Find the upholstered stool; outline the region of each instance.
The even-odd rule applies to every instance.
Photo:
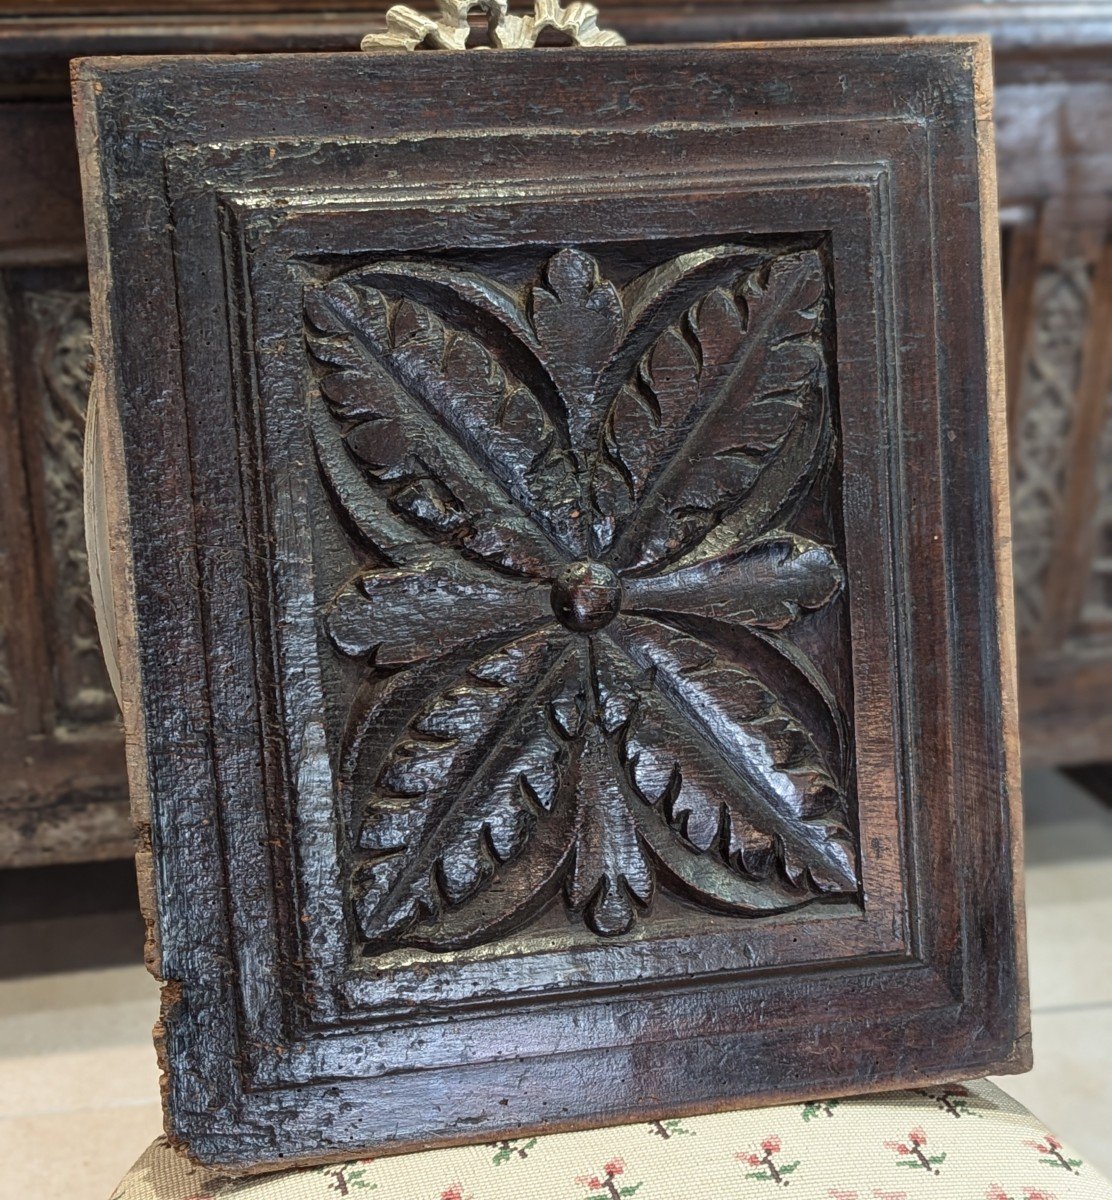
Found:
[[[197,1167],[159,1138],[140,1159],[115,1193],[114,1200],[312,1200],[338,1196],[385,1200],[682,1200],[772,1196],[788,1186],[794,1200],[1112,1200],[1112,1186],[1080,1156],[1047,1131],[1034,1116],[992,1084],[983,1082],[645,1123],[324,1166],[235,1181]]]

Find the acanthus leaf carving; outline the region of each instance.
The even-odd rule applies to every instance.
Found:
[[[356,577],[333,601],[329,614],[329,630],[335,644],[346,656],[370,659],[379,667],[401,666],[472,644],[493,630],[508,634],[547,622],[551,618],[550,587],[544,582],[489,578],[485,573],[464,566],[456,569],[449,578],[427,569],[370,570]]]
[[[364,873],[361,906],[364,931],[370,940],[403,931],[418,920],[435,923],[444,907],[458,907],[489,879],[496,867],[520,854],[539,813],[552,811],[565,776],[566,745],[549,716],[547,701],[575,678],[568,661],[576,656],[568,637],[548,632],[523,637],[474,662],[413,714],[387,753],[360,834],[361,848],[377,857]]]
[[[306,337],[319,385],[312,421],[322,475],[350,532],[390,565],[361,570],[338,592],[324,619],[339,653],[366,661],[371,699],[351,715],[342,755],[344,789],[357,800],[356,913],[369,946],[412,945],[442,950],[483,941],[525,925],[558,896],[600,937],[630,931],[661,886],[714,911],[750,916],[858,893],[856,857],[845,790],[845,721],[815,664],[784,637],[795,624],[832,603],[845,583],[833,548],[790,529],[802,500],[821,484],[834,447],[827,363],[829,309],[825,268],[818,249],[767,250],[739,243],[684,254],[620,286],[607,278],[593,255],[573,247],[558,251],[520,293],[475,273],[428,262],[377,264],[320,284],[306,296]],[[714,646],[715,627],[743,629],[784,660],[784,678],[816,695],[803,707]],[[827,710],[834,715],[824,750],[802,714]]]
[[[810,884],[822,892],[855,886],[854,856],[843,827],[841,791],[807,730],[751,672],[725,661],[706,643],[653,621],[625,616],[613,626],[608,636],[641,668],[652,675],[653,686],[640,697],[624,740],[622,758],[638,796],[665,816],[692,845],[705,852],[716,851],[740,873],[759,878],[752,864],[778,860],[787,881],[800,887],[805,871]]]
[[[568,903],[573,912],[581,912],[592,931],[610,937],[630,931],[636,919],[637,911],[650,903],[655,879],[638,831],[633,805],[619,773],[616,748],[600,721],[589,722],[580,745],[575,798],[575,852],[565,886]]]
[[[636,497],[637,512],[619,536],[615,556],[623,556],[633,571],[676,559],[716,529],[716,552],[727,548],[723,540],[744,544],[787,514],[814,466],[814,448],[826,439],[828,427],[823,418],[828,381],[821,338],[826,294],[822,262],[814,250],[778,258],[748,276],[735,294],[718,288],[687,314],[680,328],[667,329],[642,366],[641,377],[658,413],[659,457],[639,469],[645,480]],[[749,398],[742,410],[723,413],[723,402],[741,392]],[[621,422],[610,425],[615,456],[623,462]],[[633,434],[634,445],[650,440]]]
[[[412,519],[435,537],[520,574],[535,575],[560,555],[549,539],[562,536],[574,542],[575,481],[549,416],[528,389],[510,376],[472,335],[446,325],[429,308],[406,298],[391,299],[368,285],[343,283],[311,298],[312,350],[319,362],[342,369],[329,375],[324,386],[333,414],[348,425],[344,439],[357,458],[390,488],[388,505],[398,517]],[[547,503],[541,503],[536,487],[544,487]]]
[[[764,629],[781,629],[793,623],[804,611],[822,608],[840,589],[844,580],[841,570],[829,548],[798,535],[773,534],[740,548],[674,569],[663,575],[633,576],[624,585],[627,611],[690,614]]]

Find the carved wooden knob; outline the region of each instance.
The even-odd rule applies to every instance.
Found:
[[[621,582],[615,573],[603,564],[587,561],[571,563],[555,580],[552,589],[552,607],[559,621],[571,631],[584,633],[598,630],[609,624],[619,614],[622,598]]]

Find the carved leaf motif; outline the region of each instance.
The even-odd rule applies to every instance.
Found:
[[[558,895],[575,847],[574,813],[572,803],[560,803],[554,812],[537,821],[519,854],[507,863],[494,865],[490,878],[458,905],[442,907],[436,920],[413,925],[397,938],[400,944],[438,951],[453,950],[486,943],[523,927]]]
[[[740,243],[714,246],[686,253],[646,272],[629,283],[621,292],[627,320],[621,346],[603,374],[598,393],[607,406],[629,376],[631,363],[638,363],[662,333],[677,322],[704,298],[717,289],[735,291],[739,283],[756,270],[768,264],[774,256],[765,248]]]
[[[533,289],[531,317],[539,348],[539,354],[565,403],[571,447],[583,463],[593,449],[598,421],[594,399],[599,376],[618,345],[623,323],[623,305],[614,285],[601,279],[597,262],[584,252],[568,249],[557,254],[548,265],[545,277],[546,286]]]
[[[816,487],[833,448],[826,369],[825,267],[817,250],[776,252],[740,243],[686,253],[616,288],[589,253],[565,248],[520,289],[433,262],[390,262],[346,274],[308,295],[307,339],[324,401],[310,410],[321,473],[351,533],[390,565],[357,571],[326,608],[327,629],[337,650],[368,665],[345,731],[341,776],[359,827],[354,906],[368,945],[459,949],[518,929],[559,897],[599,936],[626,934],[661,885],[712,910],[754,916],[858,891],[856,861],[840,779],[848,773],[846,723],[833,690],[786,630],[832,601],[844,584],[833,550],[790,529],[798,503]],[[729,659],[685,629],[734,627]],[[817,743],[806,722],[817,720],[825,731]]]
[[[824,441],[825,362],[821,344],[825,288],[822,261],[814,250],[780,257],[750,277],[741,295],[718,289],[687,314],[679,326],[665,330],[642,362],[636,386],[624,388],[607,422],[607,448],[611,461],[626,479],[632,516],[618,537],[610,561],[637,571],[675,559],[695,548],[717,526],[726,523],[730,545],[743,543],[771,527],[797,500]],[[711,552],[725,550],[719,537]]]
[[[625,617],[612,631],[613,639],[638,666],[653,673],[653,687],[641,693],[624,741],[623,757],[631,784],[644,802],[661,811],[670,825],[700,852],[716,851],[731,868],[756,880],[767,878],[775,865],[790,887],[821,892],[854,892],[857,887],[854,858],[842,820],[840,792],[813,740],[800,723],[753,674],[722,659],[708,644],[651,621]]]
[[[661,575],[631,578],[626,585],[624,610],[634,612],[684,613],[703,616],[735,624],[780,629],[796,621],[803,611],[821,608],[830,601],[842,585],[842,573],[829,549],[798,535],[776,534],[741,550],[734,550]]]
[[[360,835],[360,846],[377,856],[362,878],[359,910],[365,935],[373,942],[403,931],[418,921],[435,922],[444,906],[460,905],[490,878],[496,866],[519,854],[540,813],[553,809],[562,786],[567,748],[549,716],[548,701],[575,683],[578,665],[565,637],[550,631],[524,637],[475,662],[464,675],[422,705],[386,754]]]
[[[600,458],[595,499],[603,516],[612,518],[615,525],[625,520],[639,505],[650,482],[655,481],[691,431],[708,402],[728,382],[722,377],[730,371],[745,337],[744,315],[735,298],[723,289],[717,289],[692,308],[679,323],[666,329],[643,357],[636,378],[622,388],[608,415],[605,428],[606,458]]]
[[[616,755],[597,723],[589,725],[578,762],[576,790],[576,853],[566,886],[567,900],[574,911],[582,911],[590,927],[601,935],[615,935],[627,932],[635,922],[635,905],[646,906],[652,898],[653,878],[640,843],[635,820],[618,775]]]
[[[349,452],[340,427],[324,404],[312,405],[309,418],[313,446],[323,482],[338,512],[350,527],[389,564],[397,566],[416,564],[427,567],[441,556],[440,550],[415,526],[403,520],[392,511],[385,493],[369,485],[366,476]]]
[[[321,386],[333,415],[348,426],[344,437],[349,450],[387,494],[389,510],[437,543],[457,546],[466,553],[521,574],[537,575],[563,555],[540,525],[558,525],[531,490],[537,468],[549,493],[569,486],[568,506],[573,508],[577,488],[569,467],[553,451],[556,433],[539,403],[523,386],[511,379],[474,337],[445,327],[432,311],[408,300],[390,301],[380,292],[338,281],[309,297],[309,345],[318,363],[340,369],[327,375]]]
[[[328,630],[339,649],[350,657],[371,658],[378,667],[401,666],[435,655],[442,655],[495,633],[510,634],[551,620],[550,588],[545,584],[492,579],[478,571],[456,568],[449,576],[419,568],[410,570],[372,570],[355,577],[334,600],[328,618]]]

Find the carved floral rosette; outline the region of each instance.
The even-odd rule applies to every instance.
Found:
[[[682,254],[617,287],[590,254],[571,247],[555,253],[532,282],[515,289],[492,277],[431,261],[378,262],[309,289],[305,331],[316,378],[310,409],[321,476],[353,542],[372,559],[340,589],[322,619],[336,652],[365,664],[340,751],[341,792],[354,801],[352,903],[369,952],[410,945],[439,950],[479,944],[522,928],[559,902],[600,937],[628,933],[659,891],[717,913],[753,917],[859,892],[847,791],[845,728],[831,689],[812,660],[787,636],[795,624],[831,605],[844,583],[833,547],[792,529],[804,504],[823,487],[836,453],[828,361],[832,316],[823,250],[725,244]],[[746,631],[794,682],[781,691],[722,641],[729,630]],[[830,712],[835,746],[812,727],[818,710]]]

